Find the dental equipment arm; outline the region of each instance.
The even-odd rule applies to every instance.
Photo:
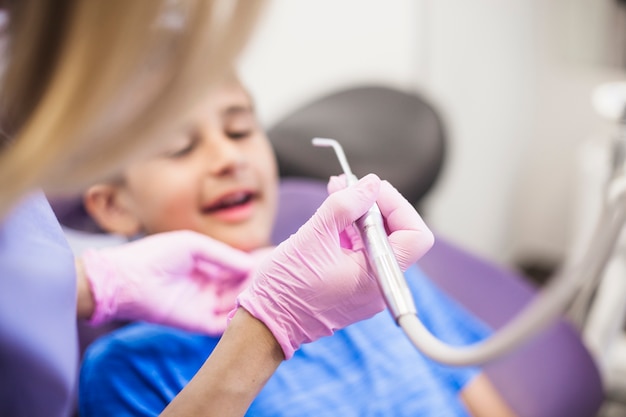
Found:
[[[592,96],[592,105],[598,114],[616,125],[616,132],[611,135],[610,140],[608,154],[610,162],[607,167],[607,172],[602,174],[602,187],[613,187],[612,191],[615,195],[617,185],[625,175],[626,151],[626,82],[610,82],[599,86],[594,89]],[[568,314],[571,320],[580,328],[587,327],[592,307],[592,300],[597,294],[598,288],[606,275],[598,271],[595,275],[591,275],[569,308]],[[601,219],[607,217],[612,209],[607,202],[600,202],[597,218]],[[573,250],[566,262],[570,264],[577,261],[577,251]],[[584,238],[585,234],[581,234],[583,247],[589,246],[588,238]],[[606,194],[607,189],[601,191]],[[603,344],[609,341],[605,340]]]
[[[417,349],[436,361],[450,365],[462,366],[485,363],[512,350],[541,331],[560,315],[589,276],[602,270],[612,252],[625,218],[626,178],[612,183],[607,204],[607,215],[602,218],[597,227],[591,241],[590,250],[581,258],[580,263],[565,270],[552,280],[546,288],[520,313],[503,328],[485,340],[468,346],[451,346],[434,337],[418,318],[413,300],[406,283],[389,245],[383,224],[378,209],[375,205],[355,223],[359,229],[372,267],[376,273],[380,287],[388,307],[396,322],[405,332]],[[349,183],[354,182],[356,178],[351,171],[340,144],[332,139],[315,138],[312,143],[316,146],[332,147],[335,151]]]

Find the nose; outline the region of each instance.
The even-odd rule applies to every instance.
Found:
[[[246,162],[244,154],[236,141],[222,134],[215,133],[206,139],[208,156],[207,161],[208,169],[212,175],[222,176],[231,175],[244,167]]]

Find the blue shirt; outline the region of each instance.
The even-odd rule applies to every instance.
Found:
[[[247,416],[313,416],[317,417],[410,416],[460,417],[468,415],[459,398],[459,392],[480,370],[476,368],[455,368],[434,363],[419,353],[396,325],[388,312],[384,311],[370,319],[352,325],[330,336],[302,346],[291,359],[282,363],[248,410]],[[104,416],[156,416],[188,382],[209,356],[219,339],[146,323],[135,323],[102,338],[94,343],[87,352],[81,369],[79,400],[81,417]],[[437,336],[451,344],[466,344],[475,342],[487,336],[490,330],[461,307],[443,294],[414,266],[406,275],[424,324]]]

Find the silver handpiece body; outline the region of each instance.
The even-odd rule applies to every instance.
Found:
[[[381,212],[375,203],[361,218],[356,221],[356,225],[360,233],[366,249],[371,267],[376,273],[378,282],[388,308],[396,321],[403,315],[415,315],[417,311],[412,296],[402,272],[399,266],[387,237]],[[351,171],[341,145],[335,139],[316,138],[312,140],[315,146],[332,147],[335,152],[347,179],[348,185],[356,183],[357,179]]]

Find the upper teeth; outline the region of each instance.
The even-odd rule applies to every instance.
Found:
[[[224,205],[232,205],[237,204],[242,202],[246,199],[247,195],[246,193],[242,192],[240,193],[233,194],[229,196],[228,196],[221,200],[221,204]]]

